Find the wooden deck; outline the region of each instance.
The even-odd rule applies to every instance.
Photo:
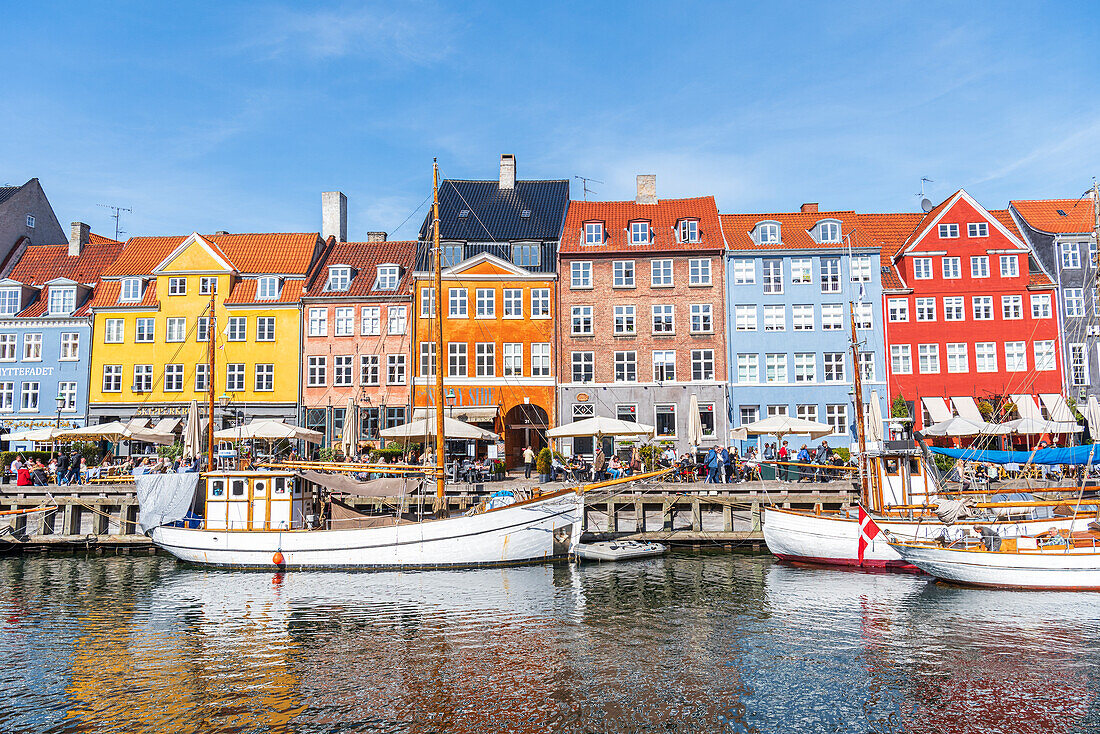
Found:
[[[657,540],[674,544],[762,547],[760,527],[761,508],[768,504],[786,507],[835,507],[854,500],[851,483],[801,484],[758,482],[750,484],[716,485],[690,484],[638,484],[620,492],[591,492],[586,499],[585,530],[588,540],[624,537]],[[151,543],[137,528],[138,507],[132,484],[98,484],[75,487],[30,487],[0,486],[0,510],[20,510],[52,504],[45,512],[10,520],[15,534],[0,536],[0,552],[30,552],[56,550],[116,552],[152,551]],[[432,513],[433,495],[384,498],[351,498],[347,503],[364,512],[400,511],[406,517]],[[467,511],[492,492],[500,488],[532,485],[523,481],[478,485],[446,497],[449,510],[455,514]]]

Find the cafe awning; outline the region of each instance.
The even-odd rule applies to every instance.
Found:
[[[499,411],[499,406],[457,406],[445,408],[443,416],[468,423],[489,423],[495,421]],[[435,408],[414,408],[412,416],[413,421],[429,418],[434,420],[435,414]]]
[[[949,421],[953,416],[943,397],[926,397],[921,399],[925,409],[926,409],[931,417],[933,424]]]
[[[1039,397],[1043,405],[1047,410],[1051,421],[1067,423],[1077,421],[1062,395],[1058,394],[1040,394]]]
[[[985,421],[973,397],[962,396],[960,397],[952,397],[951,401],[958,415],[971,423],[978,424],[984,423]]]
[[[1041,423],[1046,421],[1033,396],[1021,394],[1011,396],[1013,402],[1016,406],[1020,419],[1030,420]]]

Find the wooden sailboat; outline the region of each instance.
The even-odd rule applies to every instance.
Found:
[[[211,471],[203,475],[195,508],[200,518],[186,523],[169,514],[163,522],[150,523],[149,531],[155,545],[184,561],[207,565],[256,568],[448,568],[531,563],[567,557],[580,537],[585,490],[619,483],[615,481],[539,494],[509,504],[489,503],[461,516],[447,517],[444,503],[445,473],[444,411],[436,410],[436,460],[433,475],[437,501],[435,517],[411,520],[400,516],[372,517],[367,525],[343,530],[316,518],[323,517],[324,504],[320,497],[306,496],[301,479],[294,470],[256,471]],[[433,166],[433,258],[436,293],[441,293],[438,166]],[[163,476],[138,477],[139,500],[166,495],[156,487],[142,487],[142,483],[169,483]],[[443,355],[443,298],[436,297],[437,354]],[[441,365],[436,363],[435,405],[443,405],[443,379]],[[211,417],[213,413],[214,351],[211,343],[210,355]],[[159,510],[168,503],[156,500],[158,506],[141,509],[159,517]],[[209,446],[211,468],[213,464],[213,437]],[[644,473],[630,480],[652,476]]]
[[[891,442],[888,449],[868,450],[865,433],[859,351],[852,305],[850,316],[853,385],[856,398],[856,426],[859,451],[861,501],[879,527],[897,537],[928,539],[941,537],[946,532],[960,538],[974,525],[989,525],[1006,535],[1030,535],[1050,531],[1083,529],[1094,516],[1090,513],[1075,513],[1070,516],[1054,516],[1048,509],[1066,504],[1058,501],[1027,503],[976,503],[977,516],[955,521],[950,527],[940,520],[933,508],[937,502],[951,499],[951,493],[943,491],[937,480],[937,473],[930,459],[916,443]],[[830,512],[767,507],[763,514],[763,534],[769,550],[780,559],[813,564],[906,570],[918,570],[881,535],[871,539],[861,560],[858,552],[860,533],[858,511],[855,507]]]

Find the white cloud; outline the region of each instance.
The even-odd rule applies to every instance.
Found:
[[[397,9],[387,8],[374,4],[363,7],[346,6],[335,8],[301,10],[285,7],[273,9],[258,25],[252,27],[251,36],[242,45],[247,49],[260,49],[272,58],[284,57],[329,60],[343,57],[366,56],[382,62],[406,62],[425,66],[440,61],[451,52],[450,31],[457,21],[432,3],[419,1],[400,4]]]

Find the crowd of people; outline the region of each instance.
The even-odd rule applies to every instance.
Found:
[[[100,478],[130,476],[152,473],[175,473],[198,472],[202,469],[200,458],[182,458],[170,459],[166,457],[156,458],[149,457],[135,461],[127,458],[117,462],[109,453],[100,463],[88,464],[87,459],[77,451],[59,452],[52,455],[48,464],[34,458],[27,459],[23,454],[17,454],[7,469],[15,479],[17,486],[46,486],[51,485],[64,486],[84,484]]]

